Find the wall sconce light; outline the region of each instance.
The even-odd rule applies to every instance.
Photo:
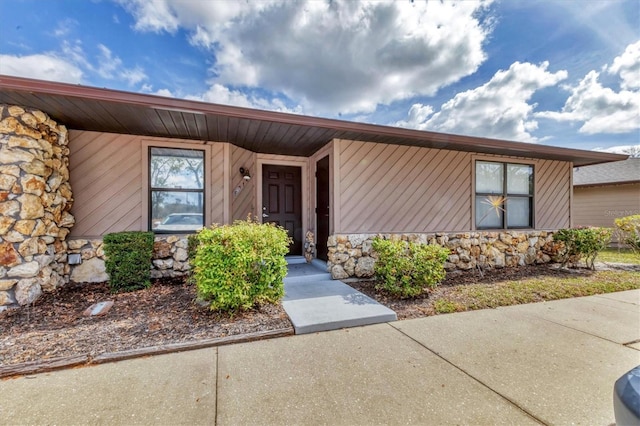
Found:
[[[252,178],[251,177],[249,170],[243,167],[242,166],[239,170],[244,180],[248,181]]]

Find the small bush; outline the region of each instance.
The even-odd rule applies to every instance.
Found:
[[[109,285],[112,292],[131,291],[149,287],[151,285],[150,274],[152,259],[154,236],[153,232],[145,232],[133,231],[113,233],[105,235],[103,240],[105,256],[105,263],[106,271],[109,276]]]
[[[640,251],[640,215],[625,216],[627,217],[617,218],[614,220],[617,234],[619,235],[619,241],[628,245],[634,252],[639,253]]]
[[[377,259],[374,265],[375,277],[382,282],[380,287],[397,296],[404,298],[415,297],[423,293],[429,288],[435,287],[445,276],[444,263],[448,256],[449,251],[439,245],[429,245],[400,241],[393,241],[375,238],[371,244],[377,255]]]
[[[555,241],[563,242],[563,246],[559,253],[562,260],[562,267],[568,263],[577,264],[582,258],[589,269],[595,269],[594,265],[598,252],[606,248],[610,242],[611,236],[611,230],[607,228],[600,228],[589,227],[585,228],[580,228],[562,229],[556,232],[553,237]]]
[[[284,285],[283,280],[287,271],[285,256],[288,251],[290,240],[286,230],[272,224],[261,224],[249,220],[237,221],[232,225],[217,226],[203,229],[197,234],[198,241],[195,258],[191,262],[194,268],[194,278],[199,298],[209,303],[211,310],[233,311],[240,309],[248,309],[260,303],[277,303],[284,295]]]
[[[466,310],[464,307],[452,301],[443,299],[439,299],[434,301],[434,309],[437,314],[443,314],[459,312]]]

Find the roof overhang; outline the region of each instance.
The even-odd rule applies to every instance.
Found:
[[[258,153],[309,156],[334,138],[502,155],[568,161],[577,166],[624,160],[627,156],[600,152],[562,148],[544,145],[456,135],[314,117],[246,108],[76,85],[0,75],[0,103],[18,105],[37,109],[47,113],[55,120],[71,129],[207,141],[226,142]]]
[[[591,183],[577,184],[573,184],[574,188],[586,188],[591,187],[614,186],[636,184],[640,183],[640,180],[629,180],[627,181],[604,182],[598,183]]]

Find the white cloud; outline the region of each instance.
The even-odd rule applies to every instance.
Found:
[[[101,77],[108,79],[120,79],[126,81],[131,86],[141,82],[147,79],[147,76],[141,67],[129,68],[124,68],[122,61],[118,56],[114,56],[109,48],[102,44],[98,44],[99,53],[96,71]]]
[[[615,58],[611,66],[605,66],[604,70],[611,74],[617,74],[621,80],[621,90],[616,92],[610,88],[603,86],[599,81],[600,72],[591,71],[574,87],[564,87],[571,92],[561,111],[545,111],[536,113],[537,117],[546,118],[558,121],[572,121],[583,122],[578,132],[588,134],[607,133],[614,134],[627,133],[640,129],[640,89],[640,54],[640,41],[627,47],[622,55]]]
[[[542,88],[553,86],[568,76],[566,70],[552,73],[547,70],[549,64],[545,62],[539,65],[515,62],[506,70],[500,70],[484,85],[458,94],[442,105],[439,111],[433,114],[433,107],[415,103],[408,112],[408,119],[394,123],[394,125],[419,129],[529,142],[536,142],[540,140],[531,134],[539,124],[531,117],[536,104],[529,104],[529,100],[536,91]]]
[[[611,66],[606,68],[609,73],[619,75],[622,81],[621,84],[621,88],[629,90],[636,89],[640,89],[640,41],[629,45],[621,55],[615,58]]]
[[[433,95],[439,89],[475,72],[485,59],[483,44],[491,30],[491,19],[479,19],[480,12],[486,11],[489,1],[435,2],[356,2],[348,0],[294,2],[281,0],[250,2],[184,2],[177,0],[131,0],[122,3],[135,19],[137,30],[174,32],[180,27],[189,30],[191,43],[211,49],[216,61],[212,69],[215,79],[212,83],[230,87],[264,88],[274,93],[281,93],[301,104],[307,112],[331,115],[372,112],[379,105],[423,95]]]
[[[116,57],[113,56],[111,50],[102,44],[99,44],[98,47],[100,53],[98,56],[98,62],[97,73],[102,77],[108,79],[113,79],[116,73],[122,66],[122,62],[120,58],[116,56]]]
[[[63,37],[69,34],[71,30],[78,26],[79,22],[71,18],[67,18],[57,23],[58,24],[54,32],[55,37]]]
[[[81,83],[83,79],[83,71],[75,64],[52,53],[44,53],[24,56],[0,55],[0,74],[12,75],[22,77],[70,83]]]
[[[608,147],[607,148],[599,147],[592,149],[595,151],[630,155],[638,157],[640,156],[640,144],[636,145],[624,145]]]
[[[123,69],[119,74],[121,78],[128,82],[129,86],[132,86],[141,82],[147,79],[148,77],[141,67],[136,67],[131,69]]]
[[[204,93],[199,95],[189,95],[184,98],[212,103],[238,106],[242,107],[293,113],[301,113],[301,107],[290,108],[285,105],[281,100],[275,99],[270,100],[260,97],[248,95],[241,91],[237,90],[232,90],[220,84],[212,84],[208,90]]]
[[[427,129],[425,124],[434,111],[433,107],[419,103],[415,103],[417,104],[413,104],[409,110],[407,120],[400,120],[392,125],[399,127],[412,128],[421,130],[425,130]]]
[[[60,52],[51,52],[22,56],[0,55],[0,73],[5,74],[40,79],[72,83],[81,83],[83,78],[94,73],[105,79],[126,81],[130,86],[140,83],[148,78],[143,69],[139,67],[129,68],[124,67],[121,59],[113,54],[109,48],[102,44],[97,45],[99,53],[96,57],[96,64],[92,63],[86,55],[81,42],[77,41],[73,43],[63,41]]]
[[[159,96],[168,97],[175,97],[173,93],[170,90],[166,89],[160,89],[153,94],[155,94]]]
[[[143,31],[150,31],[157,32],[166,31],[172,33],[176,31],[179,23],[168,3],[164,0],[120,0],[120,3],[132,14],[136,21],[135,29]]]

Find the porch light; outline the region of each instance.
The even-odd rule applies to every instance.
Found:
[[[241,175],[242,175],[244,180],[248,181],[252,178],[251,177],[249,170],[247,168],[241,167],[239,170]]]

